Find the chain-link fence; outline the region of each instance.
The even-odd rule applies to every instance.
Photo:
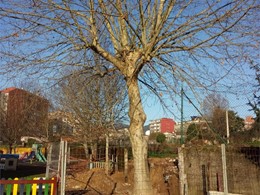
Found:
[[[213,194],[216,192],[224,192],[226,189],[229,193],[240,194],[246,194],[255,195],[259,193],[260,185],[260,173],[259,164],[260,152],[259,147],[240,147],[228,145],[223,153],[219,145],[214,146],[201,146],[183,147],[179,149],[179,164],[180,170],[181,194],[206,194],[210,192]]]
[[[174,130],[176,134],[175,139],[175,143],[187,144],[191,143],[193,144],[199,142],[207,142],[213,144],[220,143],[227,143],[243,145],[259,145],[260,137],[260,119],[258,106],[251,102],[244,96],[238,94],[237,96],[228,95],[228,92],[221,94],[214,93],[206,95],[204,100],[199,100],[193,97],[194,95],[188,93],[188,91],[182,91],[182,95],[179,104],[183,106],[177,108],[174,112],[174,119],[176,123]]]

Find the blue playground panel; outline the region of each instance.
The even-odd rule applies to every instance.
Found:
[[[7,159],[11,158],[15,158],[18,159],[19,158],[19,154],[0,154],[0,159],[3,158]]]

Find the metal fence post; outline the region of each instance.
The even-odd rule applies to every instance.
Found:
[[[62,139],[61,144],[61,193],[59,194],[64,195],[65,195],[65,191],[66,177],[66,171],[67,155],[67,141],[63,141]]]

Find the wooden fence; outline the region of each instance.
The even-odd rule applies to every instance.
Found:
[[[57,179],[55,176],[55,178],[44,180],[46,179],[40,178],[36,178],[27,180],[25,179],[17,179],[19,178],[4,180],[6,179],[1,179],[0,182],[0,195],[27,195],[37,195],[35,194],[42,195],[56,195],[57,193]]]

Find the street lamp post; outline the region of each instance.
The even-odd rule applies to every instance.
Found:
[[[184,137],[183,122],[183,96],[184,92],[183,89],[183,85],[182,83],[181,90],[181,130],[180,128],[181,132],[181,141],[180,139],[181,144],[184,144]]]

